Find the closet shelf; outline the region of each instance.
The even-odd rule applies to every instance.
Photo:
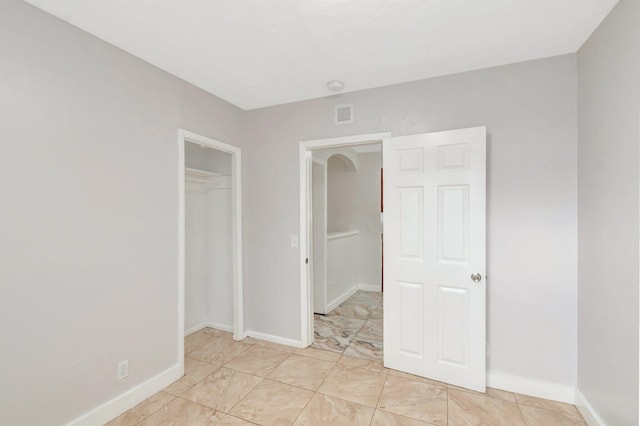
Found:
[[[335,239],[344,238],[360,234],[358,230],[348,230],[350,231],[345,231],[328,233],[327,236],[327,240],[331,240]]]
[[[185,167],[185,173],[188,175],[198,177],[216,177],[223,176],[219,173],[211,172],[203,170]]]

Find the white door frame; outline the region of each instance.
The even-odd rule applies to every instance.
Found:
[[[241,149],[236,147],[183,129],[178,129],[178,195],[179,201],[178,230],[178,351],[180,364],[184,363],[185,311],[185,167],[185,142],[191,142],[231,154],[232,160],[232,251],[233,273],[233,339],[238,340],[245,338],[243,319],[243,287],[242,264],[242,199],[241,176]]]
[[[365,134],[323,139],[301,141],[299,151],[300,191],[300,227],[299,236],[300,258],[300,281],[301,343],[304,348],[313,343],[314,332],[313,327],[313,314],[311,280],[309,264],[307,260],[312,258],[312,248],[310,244],[311,222],[310,196],[311,192],[310,184],[311,180],[311,150],[315,149],[361,145],[379,141],[392,136],[391,132]]]

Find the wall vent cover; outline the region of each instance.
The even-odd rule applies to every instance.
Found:
[[[336,125],[353,123],[353,105],[337,105],[335,107],[334,122]]]

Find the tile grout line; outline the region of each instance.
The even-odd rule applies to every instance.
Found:
[[[516,404],[518,408],[518,410],[522,419],[522,420],[525,425],[526,426],[528,425],[527,419],[525,418],[524,413],[523,413],[521,408],[520,403],[517,402],[517,398],[516,400]]]
[[[240,371],[242,373],[249,374],[262,380],[248,392],[235,404],[230,408],[228,414],[220,410],[222,412],[226,414],[242,420],[248,421],[254,424],[258,424],[250,420],[237,416],[230,414],[233,409],[245,399],[246,399],[248,395],[266,380],[268,380],[271,382],[287,386],[291,386],[299,389],[312,392],[311,398],[309,400],[298,414],[294,420],[294,423],[306,407],[314,396],[316,392],[294,385],[278,382],[277,380],[269,379],[269,377],[262,377],[252,373],[248,373]],[[278,365],[278,367],[293,355],[293,353],[288,353],[288,356],[282,361]],[[276,370],[274,369],[269,375],[273,373]],[[234,371],[238,371],[231,368],[228,368]]]
[[[290,358],[291,354],[280,351],[276,351],[282,353],[287,354],[287,355],[282,361],[278,362],[276,366],[267,375],[263,376],[261,376],[256,373],[246,371],[237,369],[238,368],[230,367],[227,365],[230,363],[237,358],[237,357],[231,360],[224,365],[222,366],[224,367],[231,370],[246,374],[248,374],[265,379],[270,375],[278,368],[288,359]],[[274,349],[265,348],[261,347],[263,349],[272,350]],[[239,357],[241,354],[237,356]]]
[[[382,386],[378,395],[378,397],[375,404],[374,409],[371,420],[370,419],[369,425],[373,424],[372,423],[379,405],[382,394],[387,383],[388,377],[388,371],[387,373]]]
[[[231,406],[227,412],[225,412],[221,410],[223,413],[231,415],[231,411],[243,400],[258,386],[262,383],[265,379],[255,375],[251,376],[257,377],[261,380],[254,386],[245,393],[235,404]]]
[[[448,388],[446,389],[447,395],[446,413],[446,425],[450,424],[449,423],[449,407],[450,401],[449,392]]]
[[[445,421],[446,419],[446,425],[449,425],[449,395],[450,395],[448,387],[445,387],[446,396],[447,400],[446,409],[446,416]]]
[[[300,417],[304,411],[309,405],[311,402],[311,401],[318,393],[317,391],[313,391],[312,395],[311,396],[305,405],[302,409],[298,414],[291,424],[295,424],[296,422]]]
[[[231,414],[222,410],[208,406],[199,402],[190,400],[181,396],[178,396],[175,398],[179,398],[187,402],[192,403],[199,406],[209,410],[213,410],[214,414],[218,412],[223,414],[227,416],[233,417],[243,421],[246,421],[250,423],[258,425],[257,424],[257,423],[239,417]]]
[[[186,358],[205,363],[217,367],[214,371],[194,383],[189,387],[179,394],[175,394],[161,390],[164,393],[172,398],[168,403],[163,405],[136,424],[142,423],[178,398],[182,400],[196,404],[202,407],[216,411],[236,418],[240,418],[229,413],[253,390],[267,379],[273,382],[295,387],[309,391],[310,390],[303,387],[280,382],[268,378],[272,373],[294,354],[301,356],[306,356],[293,352],[285,351],[261,345],[257,346],[258,340],[254,339],[253,343],[233,340],[224,334],[210,334],[205,330],[209,327],[205,327],[203,333],[209,338],[218,338],[234,342],[242,343],[247,346],[240,352],[231,357],[227,360],[222,365],[205,360],[192,357],[188,355],[195,351],[204,348],[206,344],[200,345],[189,353],[185,353],[183,363],[186,364]],[[260,381],[226,412],[186,398],[183,396],[222,368],[246,374],[249,374],[260,379]],[[275,368],[264,377],[229,367],[227,365],[237,358],[243,355],[253,347],[257,347],[286,353],[287,357],[280,361]],[[383,301],[379,301],[363,321],[361,325],[355,332],[348,345],[340,352],[327,351],[325,348],[311,348],[339,354],[339,357],[334,361],[329,361],[308,356],[305,357],[321,361],[334,363],[328,374],[324,377],[319,385],[296,418],[296,420],[308,405],[315,395],[319,394],[318,390],[322,387],[327,378],[337,367],[347,348],[353,341],[357,335],[362,330],[372,314]],[[362,370],[372,373],[380,374],[383,372],[375,372],[366,368],[347,366],[340,367]],[[385,380],[378,396],[374,410],[374,415],[377,408],[377,404],[381,396],[387,377],[385,377]],[[358,319],[337,315],[335,315],[341,318],[348,319]],[[361,359],[370,360],[366,358],[353,357]],[[187,376],[185,373],[179,380]]]
[[[331,317],[337,317],[345,319],[358,320],[362,320],[363,322],[356,332],[354,333],[352,338],[341,352],[344,356],[344,353],[348,347],[353,341],[357,335],[362,329],[366,323],[366,322],[370,320],[373,313],[383,301],[380,299],[371,310],[366,317],[361,319],[359,318],[354,318],[346,316],[340,315],[334,315]],[[352,296],[340,305],[338,307],[342,306],[342,305],[350,303],[349,300],[354,297]],[[355,305],[366,306],[366,304],[362,303],[351,303]],[[315,314],[314,315],[314,326],[315,324]],[[359,293],[357,291],[354,295]],[[328,317],[325,314],[324,317]],[[324,349],[322,348],[316,348],[319,349]]]
[[[168,393],[161,390],[155,394],[162,392],[174,397],[173,399],[166,404],[165,404],[161,406],[157,409],[151,412],[150,414],[134,424],[137,425],[135,426],[139,425],[148,419],[163,408],[165,407],[175,400],[176,396]],[[130,412],[131,408],[123,413],[120,415],[124,415],[126,413]],[[136,407],[131,407],[134,408]]]

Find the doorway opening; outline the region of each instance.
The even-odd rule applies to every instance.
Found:
[[[237,340],[244,339],[242,306],[241,187],[241,152],[239,148],[180,129],[179,134],[179,297],[179,347],[180,361],[184,362],[184,337],[206,327],[233,333],[233,338]]]
[[[381,207],[382,139],[391,135],[384,133],[301,142],[301,225],[300,240],[303,269],[301,277],[302,343],[317,348],[365,359],[382,360],[382,216]]]

